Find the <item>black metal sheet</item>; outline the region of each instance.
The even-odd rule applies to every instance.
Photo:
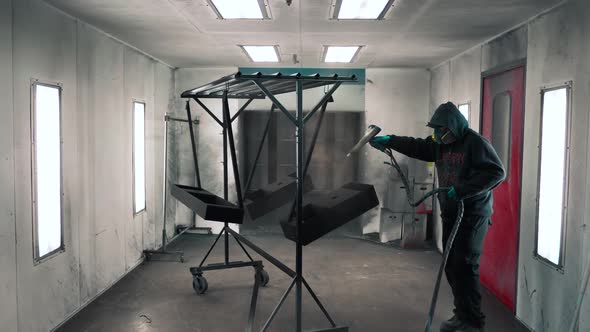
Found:
[[[315,195],[314,199],[308,202],[304,199],[301,230],[301,241],[304,246],[316,240],[335,229],[360,216],[380,204],[373,185],[357,183],[349,183],[334,191],[327,193]],[[281,224],[285,237],[296,242],[296,218],[292,218],[290,221],[282,221]]]
[[[242,224],[244,211],[234,204],[203,189],[183,185],[173,184],[171,187],[171,194],[177,199],[192,210],[201,217],[206,220],[233,223],[238,224]]]
[[[246,193],[244,205],[249,215],[252,220],[259,218],[273,211],[294,200],[296,191],[296,181],[295,174],[291,174],[281,178],[275,182],[256,190]],[[307,175],[304,184],[304,192],[313,190],[313,184],[310,176]]]

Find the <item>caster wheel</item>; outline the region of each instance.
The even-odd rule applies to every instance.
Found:
[[[263,287],[265,287],[268,283],[270,279],[269,275],[266,271],[262,269],[258,275],[260,284]]]
[[[208,284],[206,278],[202,276],[194,276],[193,279],[193,287],[194,291],[198,294],[204,294],[207,290],[208,288]]]

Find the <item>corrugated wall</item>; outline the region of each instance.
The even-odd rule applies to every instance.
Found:
[[[483,72],[502,67],[526,58],[526,88],[521,220],[517,304],[517,315],[523,322],[536,331],[567,331],[572,320],[576,303],[584,283],[583,277],[590,252],[590,236],[586,225],[590,219],[588,208],[590,204],[589,144],[590,104],[590,66],[587,60],[590,56],[588,37],[590,33],[590,7],[585,0],[572,0],[513,31],[472,49],[432,69],[431,90],[431,108],[447,99],[457,103],[471,102],[471,125],[476,131],[479,127],[481,76]],[[574,81],[572,112],[572,138],[568,209],[565,269],[562,274],[533,258],[535,235],[536,203],[540,114],[540,87],[570,80]],[[582,308],[579,331],[590,330],[590,301],[586,295]]]
[[[46,331],[53,328],[124,275],[141,261],[142,250],[156,247],[161,243],[162,213],[162,186],[164,159],[163,122],[164,112],[172,112],[174,95],[174,73],[171,68],[117,41],[89,26],[56,10],[39,0],[25,0],[14,2],[3,0],[0,4],[0,77],[2,108],[0,160],[4,198],[0,200],[2,220],[0,227],[0,261],[3,267],[0,275],[0,325],[8,331]],[[64,230],[65,252],[37,265],[33,264],[31,188],[30,97],[30,83],[32,78],[63,84],[62,107],[64,213]],[[132,99],[146,102],[146,163],[147,211],[134,217],[132,207]],[[168,231],[172,235],[175,215],[168,217]]]

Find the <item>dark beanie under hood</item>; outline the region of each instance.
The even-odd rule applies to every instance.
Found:
[[[438,127],[444,127],[448,128],[452,132],[454,136],[458,138],[462,138],[466,133],[469,126],[467,121],[463,115],[460,112],[456,105],[451,102],[446,103],[442,104],[437,108],[428,124],[428,126],[433,128]]]

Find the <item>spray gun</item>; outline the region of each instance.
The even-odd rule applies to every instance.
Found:
[[[350,151],[346,156],[347,157],[351,156],[352,154],[357,152],[373,138],[379,133],[381,132],[381,128],[375,125],[369,125],[368,129],[367,130],[364,135],[359,141]]]

